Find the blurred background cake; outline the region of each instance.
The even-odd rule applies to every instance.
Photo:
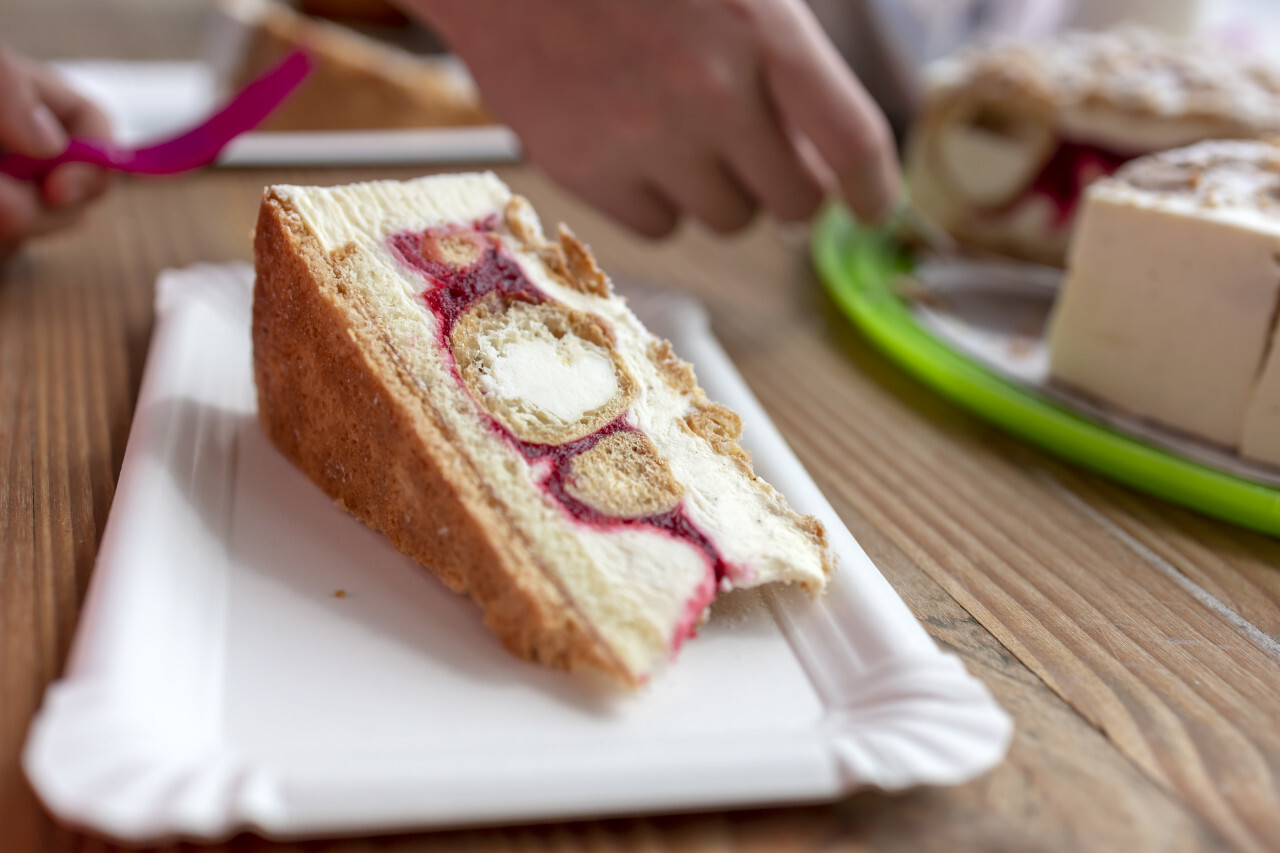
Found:
[[[1280,130],[1280,74],[1271,65],[1134,27],[1098,32],[1073,32],[1037,41],[1008,41],[962,51],[928,68],[923,107],[908,144],[907,167],[912,196],[922,211],[968,246],[1061,266],[1081,192],[1090,182],[1137,156],[1215,138],[1257,138]]]
[[[221,23],[213,58],[225,90],[232,92],[294,50],[305,48],[315,60],[313,73],[297,92],[262,125],[263,130],[340,130],[470,126],[493,123],[468,72],[456,58],[445,54],[428,55],[407,49],[403,45],[429,49],[433,45],[392,7],[349,0],[310,0],[301,7],[327,16],[310,15],[272,0],[228,0],[220,5]],[[404,34],[418,35],[412,42]]]

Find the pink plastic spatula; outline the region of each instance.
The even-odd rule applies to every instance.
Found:
[[[12,153],[0,153],[0,172],[21,180],[31,180],[41,177],[59,165],[70,162],[84,162],[123,172],[148,175],[167,175],[195,169],[213,162],[225,146],[237,136],[257,126],[302,82],[311,70],[312,62],[304,52],[298,51],[289,55],[276,66],[249,83],[221,109],[200,125],[173,138],[138,149],[122,147],[107,141],[73,138],[64,152],[52,158],[38,158]]]

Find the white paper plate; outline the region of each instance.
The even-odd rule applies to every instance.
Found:
[[[647,322],[695,363],[709,395],[738,409],[747,424],[745,442],[762,474],[826,524],[842,567],[826,598],[816,602],[781,591],[731,593],[673,666],[637,694],[626,694],[514,659],[483,626],[477,609],[334,505],[270,446],[255,421],[249,338],[250,269],[244,265],[196,267],[162,274],[157,295],[157,326],[116,495],[65,677],[49,688],[24,750],[24,769],[49,809],[66,821],[135,843],[178,836],[211,841],[246,827],[283,837],[833,799],[866,785],[889,789],[961,782],[992,767],[1008,748],[1011,721],[955,657],[940,652],[863,553],[783,441],[712,336],[699,306],[682,297],[637,295],[631,301]]]
[[[217,163],[227,166],[289,166],[414,165],[509,162],[520,159],[521,149],[516,134],[502,125],[472,127],[361,131],[254,132],[237,137],[223,152]],[[117,141],[127,145],[142,145],[182,132],[201,122],[218,107],[220,100],[215,71],[205,62],[134,62],[101,60],[59,62],[54,65],[70,84],[100,105],[110,118]]]

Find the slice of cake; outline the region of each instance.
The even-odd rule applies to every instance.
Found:
[[[513,653],[561,668],[598,670],[625,684],[640,684],[692,634],[718,591],[783,580],[819,593],[834,565],[820,523],[793,511],[781,495],[753,474],[735,413],[707,399],[689,366],[639,323],[583,245],[565,227],[547,241],[531,208],[492,174],[468,174],[325,188],[270,186],[263,197],[255,240],[254,357],[262,425],[278,448],[342,505],[483,608],[487,623]]]
[[[221,14],[233,24],[234,33],[227,37],[218,60],[226,88],[234,91],[297,49],[305,49],[314,62],[310,77],[259,128],[271,131],[316,131],[469,126],[493,123],[471,78],[457,61],[449,57],[420,57],[340,25],[302,15],[272,0],[227,0],[220,5]]]
[[[1206,46],[1174,41],[1134,27],[1096,33],[1068,33],[1047,41],[998,43],[962,52],[928,69],[922,110],[908,145],[907,172],[913,198],[922,211],[968,246],[1042,263],[1062,266],[1080,194],[1088,184],[1137,156],[1213,138],[1255,138],[1280,129],[1280,75],[1271,66],[1218,52]]]
[[[1115,407],[1273,464],[1280,464],[1280,351],[1274,343],[1280,294],[1280,146],[1258,141],[1212,141],[1135,160],[1089,188],[1071,249],[1065,283],[1051,319],[1048,333],[1051,377]]]

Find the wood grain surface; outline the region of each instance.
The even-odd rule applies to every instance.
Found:
[[[958,653],[1014,717],[1017,729],[1010,756],[996,770],[967,785],[892,795],[866,793],[829,805],[502,828],[278,845],[245,834],[213,850],[655,851],[944,851],[1280,850],[1280,543],[1161,503],[1059,462],[998,432],[933,396],[869,348],[822,295],[807,261],[803,233],[762,223],[743,238],[716,240],[695,229],[657,246],[626,236],[524,165],[498,170],[550,220],[570,221],[615,277],[651,279],[686,288],[708,304],[716,334],[856,537],[941,646]],[[111,844],[57,825],[36,800],[18,767],[21,746],[45,688],[62,669],[115,487],[152,327],[155,276],[164,267],[249,258],[249,232],[265,182],[324,183],[418,174],[421,170],[271,170],[212,170],[171,181],[119,180],[106,200],[73,230],[35,243],[0,272],[0,851],[104,851]],[[63,54],[50,16],[95,6],[96,41],[135,56],[168,56],[173,43],[196,44],[200,3],[175,3],[166,17],[156,0],[117,0],[113,3],[29,0],[0,10],[0,37],[43,57],[80,53],[80,33]],[[125,17],[147,11],[147,32],[173,33],[165,48],[151,50],[103,7]]]

